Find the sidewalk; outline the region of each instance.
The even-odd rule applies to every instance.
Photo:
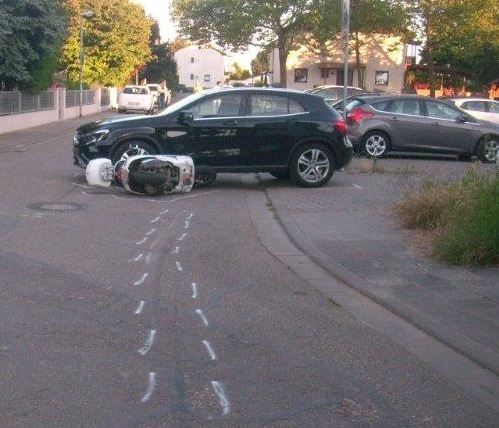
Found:
[[[417,174],[366,174],[351,172],[337,172],[327,187],[320,189],[300,189],[274,181],[264,186],[280,221],[293,243],[304,253],[335,277],[417,327],[499,376],[499,268],[469,269],[451,266],[433,261],[426,257],[414,246],[410,231],[399,228],[389,207],[399,199]],[[470,167],[465,164],[460,168]]]

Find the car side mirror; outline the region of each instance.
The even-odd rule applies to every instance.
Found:
[[[464,123],[468,121],[469,120],[467,116],[462,114],[460,115],[456,118],[456,121],[459,123]]]
[[[181,111],[179,114],[178,118],[178,122],[183,125],[187,125],[191,124],[194,120],[194,114],[190,111],[186,111]]]

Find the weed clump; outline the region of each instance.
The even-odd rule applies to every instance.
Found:
[[[481,176],[472,167],[460,182],[453,183],[425,182],[417,193],[412,195],[395,205],[394,209],[403,227],[431,232],[431,254],[438,259],[452,264],[470,266],[499,266],[499,178],[489,178]]]

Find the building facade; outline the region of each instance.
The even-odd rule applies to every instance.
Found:
[[[360,81],[354,52],[349,53],[348,85],[361,87],[369,91],[400,93],[404,87],[405,77],[406,45],[397,37],[376,36],[363,38],[360,48]],[[329,46],[327,55],[321,56],[312,52],[307,47],[302,46],[289,54],[287,61],[287,87],[295,89],[304,90],[323,85],[344,85],[344,54],[341,42],[336,41]],[[270,68],[269,82],[278,86],[280,73],[278,52],[276,48],[269,57]]]
[[[179,78],[179,83],[184,85],[188,88],[192,89],[198,81],[203,88],[211,88],[215,86],[218,81],[224,81],[224,55],[215,49],[195,46],[195,44],[176,51],[174,57],[177,64],[177,70]]]

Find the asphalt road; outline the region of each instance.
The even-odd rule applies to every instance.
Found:
[[[221,175],[213,186],[182,195],[148,198],[125,194],[119,189],[90,189],[86,184],[83,171],[71,165],[71,134],[66,124],[4,137],[10,150],[0,150],[0,233],[0,368],[0,427],[326,427],[452,427],[497,427],[498,414],[409,352],[352,315],[309,284],[262,246],[262,223],[268,235],[282,233],[255,175]]]

